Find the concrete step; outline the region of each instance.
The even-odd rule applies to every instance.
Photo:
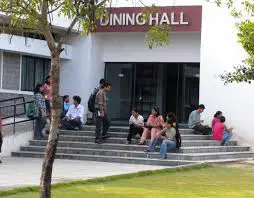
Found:
[[[59,138],[60,141],[73,141],[90,142],[94,142],[95,138],[92,136],[74,136],[64,135],[60,135]],[[196,141],[203,141],[212,140],[212,136],[208,135],[182,135],[182,139],[183,141],[187,140]],[[126,138],[119,138],[111,137],[107,139],[106,138],[105,142],[108,143],[125,144],[126,142]],[[133,145],[134,144],[138,144],[139,140],[132,140]],[[46,135],[45,139],[46,141],[48,137]],[[147,143],[151,141],[149,140],[145,141],[147,142]]]
[[[197,147],[204,146],[202,147],[209,146],[220,146],[220,142],[215,141],[211,140],[206,140],[198,141],[190,140],[192,141],[187,140],[182,142],[182,147]],[[59,144],[65,145],[62,147],[72,147],[70,148],[76,147],[80,147],[80,145],[84,145],[83,146],[87,145],[91,146],[89,145],[101,146],[93,143],[95,142],[92,141],[88,142],[81,141],[83,140],[78,139],[78,141],[67,141],[59,140]],[[112,141],[110,142],[107,140],[105,144],[101,145],[103,146],[106,145],[113,146],[120,146],[126,148],[124,149],[131,147],[129,146],[133,146],[133,150],[134,149],[142,148],[142,146],[138,145],[137,144],[138,141],[132,142],[132,144],[130,145],[125,145],[125,141],[120,141],[120,143],[116,143]],[[228,144],[229,146],[233,146],[237,145],[237,142],[235,141],[229,141]],[[39,142],[39,145],[41,141],[37,140],[30,141],[31,144],[35,144],[38,145]],[[149,143],[147,140],[146,144],[148,145]],[[46,145],[46,140],[44,140],[44,141]]]
[[[95,131],[82,131],[84,130],[80,131],[66,130],[61,130],[60,133],[60,135],[77,136],[90,136],[94,137],[95,135]],[[108,132],[108,135],[113,137],[122,138],[127,138],[128,134],[128,132],[120,131],[116,131],[118,132]],[[184,130],[185,131],[181,132],[181,136],[188,136],[193,137],[191,136],[195,137],[194,136],[198,138],[200,136],[202,139],[204,137],[201,137],[202,136],[206,137],[206,135],[196,135],[191,132],[192,131]],[[212,139],[212,136],[211,137]]]
[[[201,146],[199,147],[181,147],[180,149],[180,153],[208,153],[225,152],[238,152],[249,151],[250,149],[250,147],[246,146]]]
[[[83,155],[75,154],[57,153],[55,157],[56,159],[60,159],[81,160],[91,161],[110,162],[118,163],[137,164],[151,165],[168,166],[175,166],[188,165],[197,163],[198,162],[179,160],[181,161],[175,160],[164,160],[158,159],[142,158],[122,157],[118,157],[95,155]],[[43,158],[45,153],[41,152],[30,152],[26,151],[28,152],[13,152],[12,155],[14,157],[18,157],[37,158]]]
[[[108,143],[97,145],[99,144],[95,144],[92,142],[77,142],[59,141],[58,143],[58,147],[75,148],[82,148],[99,149],[114,150],[135,151],[143,151],[147,149],[147,146],[136,145],[132,144],[131,145],[119,144],[108,144]],[[197,153],[218,152],[233,152],[248,151],[250,147],[234,146],[212,146],[192,147],[184,147],[184,146],[180,148],[179,152],[182,153]],[[40,140],[33,140],[29,142],[31,146],[41,146],[45,147],[47,143],[46,141]],[[159,147],[157,147],[157,150],[159,150]]]
[[[127,132],[129,131],[129,127],[123,126],[125,127],[121,126],[112,126],[109,128],[109,132]],[[179,131],[182,134],[193,134],[193,130],[188,128],[180,128]],[[91,126],[85,125],[85,127],[81,130],[84,131],[91,131],[95,132],[95,126]]]
[[[152,153],[147,153],[143,151],[136,151],[112,150],[101,149],[81,148],[68,148],[58,147],[57,149],[57,153],[63,153],[73,155],[71,154],[85,155],[106,156],[124,157],[135,158],[160,158],[159,154],[158,152]],[[169,153],[168,155],[168,159],[179,160],[201,161],[210,160],[214,160],[240,158],[249,158],[254,157],[254,152],[248,152],[244,151],[246,152],[231,152],[209,153],[192,153],[188,154],[178,153]],[[40,146],[42,147],[34,146],[31,146],[27,147],[21,147],[21,151],[26,152],[44,152],[45,148],[46,147]]]

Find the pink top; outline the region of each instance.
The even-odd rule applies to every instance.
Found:
[[[46,83],[44,83],[42,87],[43,87],[43,91],[45,95],[45,99],[49,101],[52,101],[52,99],[51,86]]]
[[[212,125],[211,123],[212,129],[213,129],[215,125],[215,124],[220,122],[219,118],[214,117],[212,121]]]
[[[224,123],[218,122],[217,122],[214,127],[213,130],[213,136],[214,140],[221,141],[222,141],[223,137],[224,127],[225,129]]]
[[[151,114],[148,119],[147,124],[150,125],[155,125],[159,126],[158,125],[162,127],[155,127],[158,128],[162,128],[164,124],[164,121],[162,116],[159,116],[157,117]]]

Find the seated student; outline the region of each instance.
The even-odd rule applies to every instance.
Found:
[[[71,105],[70,98],[69,100],[69,95],[65,95],[63,98],[63,103],[64,101],[63,107],[63,111],[67,113]]]
[[[62,127],[69,130],[78,129],[82,129],[83,118],[84,114],[84,107],[80,104],[81,102],[81,98],[78,96],[74,96],[73,99],[73,105],[71,105],[68,111],[62,121]]]
[[[144,129],[144,119],[139,113],[137,109],[133,109],[132,112],[132,114],[129,120],[129,127],[130,125],[129,133],[128,135],[126,144],[131,144],[132,137],[135,135],[139,136],[139,139],[142,134]]]
[[[63,98],[63,112],[61,114],[61,118],[64,118],[69,109],[71,105],[70,98],[69,100],[69,95],[64,95]]]
[[[226,128],[225,123],[224,125],[226,119],[224,118],[226,117],[222,116],[220,118],[220,122],[217,122],[214,127],[213,132],[213,136],[214,140],[216,140],[221,142],[221,146],[222,145],[228,144],[226,143],[231,139],[232,135],[232,128],[228,129]]]
[[[157,133],[162,129],[164,122],[163,118],[160,114],[159,112],[159,108],[155,107],[157,108],[153,108],[144,129],[142,136],[140,140],[139,145],[144,145],[147,138],[147,136],[151,136],[151,141],[153,141]]]
[[[159,143],[161,143],[160,153],[161,157],[165,159],[167,157],[167,153],[169,149],[178,148],[182,147],[181,146],[181,136],[179,132],[178,124],[176,120],[176,116],[173,114],[175,113],[169,112],[166,117],[166,121],[164,127],[164,129],[159,132],[153,141],[154,142],[151,142],[147,151],[148,152],[154,152],[155,150],[155,146]]]
[[[214,115],[211,125],[212,129],[212,132],[216,123],[220,122],[220,117],[222,116],[222,112],[221,111],[217,111]]]
[[[206,127],[202,125],[203,121],[204,120],[199,119],[201,118],[201,112],[202,114],[205,108],[206,107],[202,104],[201,103],[198,107],[198,109],[191,112],[191,114],[189,116],[188,124],[189,128],[194,129],[194,133],[198,134],[202,134],[205,135],[211,133],[211,130]]]

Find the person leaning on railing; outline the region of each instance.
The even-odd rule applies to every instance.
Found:
[[[1,154],[1,150],[3,142],[3,135],[2,122],[2,117],[0,113],[0,152]],[[2,163],[1,159],[0,158],[0,163]]]

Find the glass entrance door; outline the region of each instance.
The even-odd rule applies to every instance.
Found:
[[[106,63],[105,72],[105,77],[113,86],[112,92],[109,93],[109,115],[112,121],[128,121],[131,111],[133,107],[137,108],[144,117],[144,118],[148,118],[150,112],[153,107],[159,107],[162,115],[165,115],[166,112],[172,112],[176,113],[179,122],[183,123],[187,123],[189,113],[199,104],[199,63]]]
[[[144,118],[148,118],[152,108],[156,106],[160,107],[161,105],[160,97],[161,93],[159,87],[162,87],[161,78],[158,78],[159,72],[161,67],[159,65],[152,63],[127,63],[129,64],[121,63],[106,63],[105,73],[105,77],[113,86],[112,92],[109,93],[109,115],[113,121],[123,120],[128,121],[131,111],[133,107],[137,108],[144,117]]]
[[[113,86],[113,90],[109,93],[108,98],[109,96],[109,115],[112,121],[120,120],[128,120],[130,115],[132,105],[133,91],[133,64],[113,63],[107,63],[106,66],[105,73],[105,77]]]
[[[157,99],[159,95],[158,91],[158,76],[159,66],[156,64],[152,63],[148,63],[142,64],[144,63],[137,63],[139,64],[135,64],[134,77],[135,80],[134,85],[134,93],[133,98],[134,104],[133,104],[140,112],[145,117],[143,118],[148,118],[150,114],[152,108],[157,106]]]

